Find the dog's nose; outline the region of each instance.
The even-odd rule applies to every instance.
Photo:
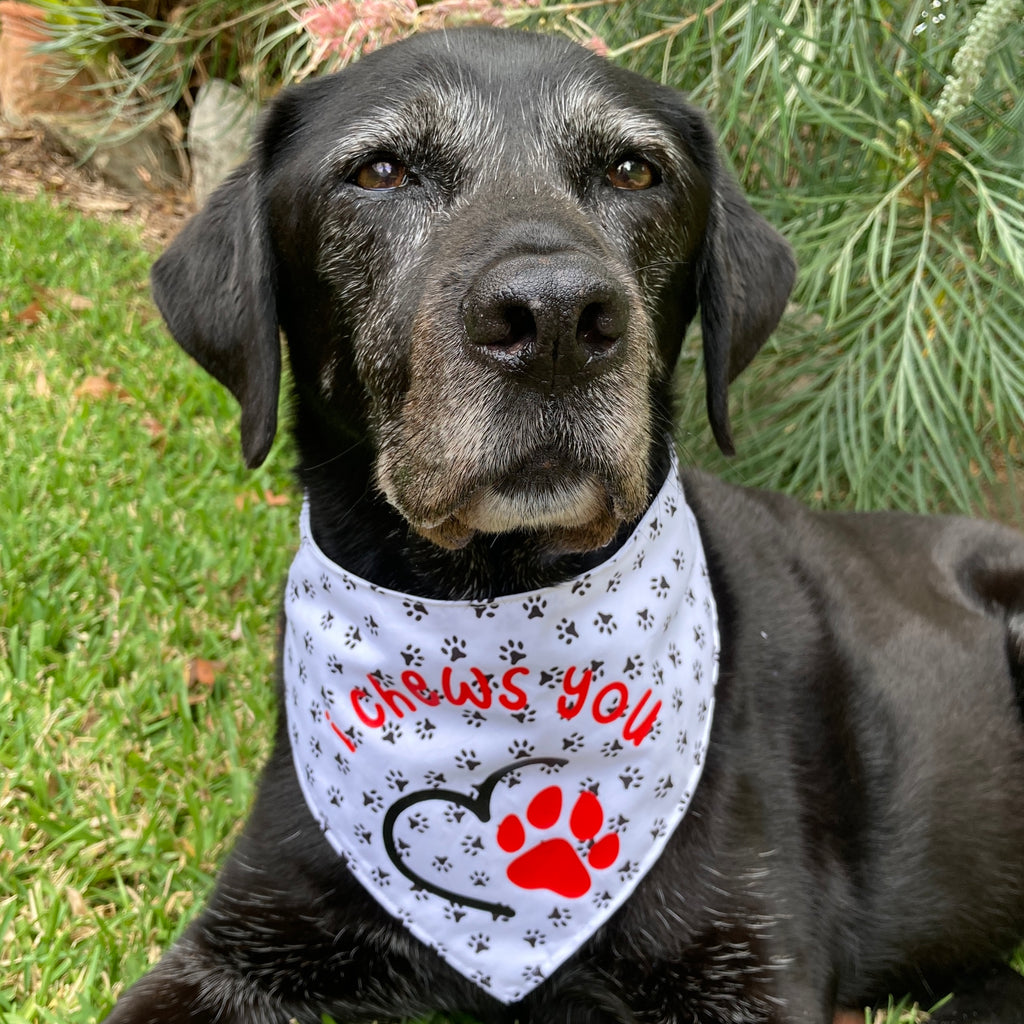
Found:
[[[550,254],[510,256],[491,266],[475,280],[464,301],[463,314],[470,351],[518,375],[525,376],[542,386],[571,384],[601,373],[616,363],[622,350],[629,317],[629,302],[622,288],[595,260],[569,251]]]

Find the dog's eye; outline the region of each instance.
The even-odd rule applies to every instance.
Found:
[[[658,183],[659,178],[653,166],[641,157],[631,156],[622,159],[610,166],[606,173],[606,177],[610,184],[617,189],[634,190],[640,190],[647,189]]]
[[[400,188],[407,184],[410,177],[408,168],[396,158],[381,157],[368,162],[358,169],[353,179],[359,187],[369,190],[388,190]]]

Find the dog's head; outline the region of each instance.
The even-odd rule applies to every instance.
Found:
[[[775,326],[792,285],[794,266],[788,245],[746,202],[719,164],[712,131],[680,93],[626,72],[564,40],[508,31],[466,30],[421,36],[372,54],[339,74],[284,91],[265,115],[252,157],[219,189],[153,268],[156,300],[178,342],[237,396],[242,408],[242,445],[250,466],[264,460],[275,433],[280,369],[279,328],[285,332],[295,381],[298,438],[308,466],[369,442],[375,484],[415,530],[443,547],[460,547],[477,533],[537,530],[563,551],[599,548],[646,506],[651,445],[667,426],[669,377],[687,325],[700,310],[711,426],[721,448],[731,450],[726,401],[727,383],[745,366]]]

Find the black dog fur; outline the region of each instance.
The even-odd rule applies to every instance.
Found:
[[[725,390],[775,327],[794,279],[789,247],[748,205],[718,162],[711,130],[678,93],[616,68],[564,41],[513,32],[468,30],[417,37],[369,56],[338,75],[284,91],[266,115],[252,156],[187,226],[153,270],[155,297],[176,340],[239,398],[245,460],[261,463],[275,437],[282,329],[292,365],[299,472],[320,546],[336,563],[383,586],[429,597],[486,599],[564,580],[601,561],[624,539],[666,471],[671,371],[689,321],[701,314],[711,426],[722,448],[731,448]],[[933,1020],[1024,1023],[1024,980],[1001,964],[1024,937],[1024,539],[1003,527],[959,519],[813,513],[784,497],[738,489],[692,471],[684,479],[708,555],[723,640],[717,707],[705,773],[683,825],[628,903],[561,968],[517,1006],[502,1006],[409,935],[353,880],[304,807],[282,724],[248,825],[205,910],[155,968],[116,1003],[109,1022],[246,1022],[398,1020],[437,1011],[491,1021],[830,1024],[835,1012],[910,991],[925,1004],[954,990],[958,994]],[[579,482],[568,498],[551,485],[552,475]],[[510,314],[502,289],[519,295]]]

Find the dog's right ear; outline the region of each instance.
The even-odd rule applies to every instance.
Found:
[[[715,170],[712,208],[702,250],[698,285],[709,419],[715,441],[726,455],[734,454],[728,411],[728,387],[732,380],[747,366],[775,328],[784,311],[797,272],[790,244],[752,208],[727,170],[718,166]]]
[[[215,192],[205,207],[189,221],[155,265],[150,273],[155,301],[174,339],[210,373],[233,393],[241,407],[241,435],[244,458],[249,468],[259,466],[267,456],[275,435],[281,370],[281,358],[274,275],[256,162],[252,159],[233,173]]]

